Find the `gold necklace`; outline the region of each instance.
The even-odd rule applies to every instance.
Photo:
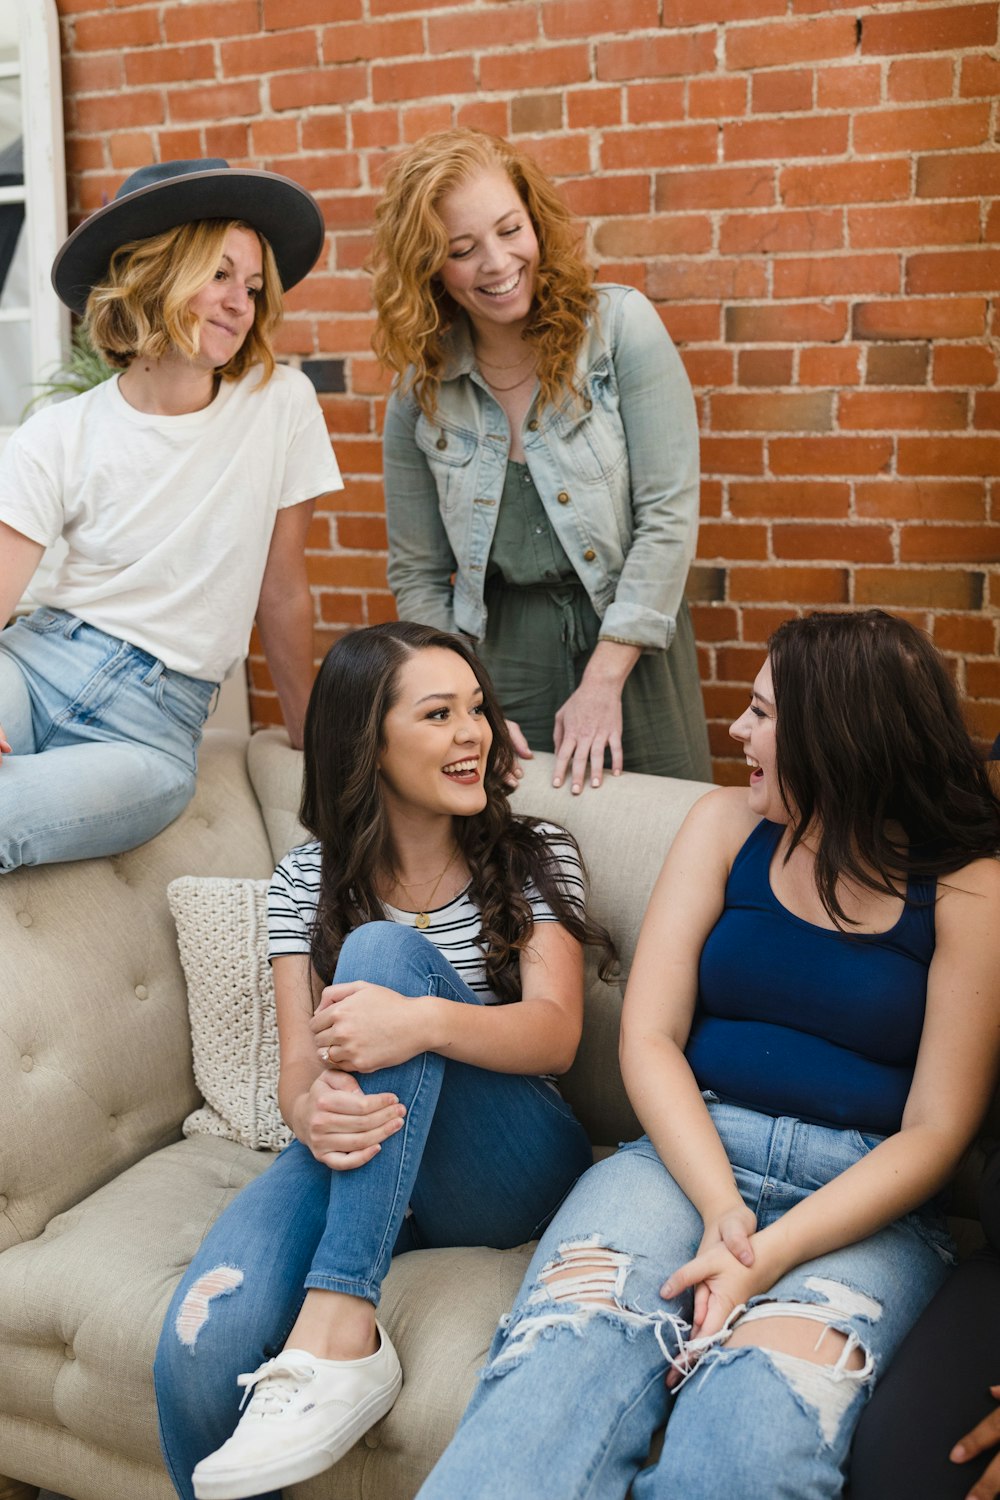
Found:
[[[519,367],[529,359],[533,359],[536,352],[532,349],[528,349],[525,354],[516,362],[509,364],[503,364],[490,360],[485,359],[477,350],[476,353],[477,360],[480,365],[485,365],[496,370],[505,371],[512,370]]]
[[[530,378],[534,378],[535,372],[533,368],[527,371],[518,381],[510,385],[500,386],[493,384],[483,373],[483,379],[490,390],[499,393],[508,392],[518,388]]]
[[[459,851],[456,845],[446,865],[437,878],[426,905],[421,909],[417,910],[414,925],[417,929],[424,930],[430,925],[429,911],[433,906],[434,899],[441,882],[453,863]],[[397,877],[396,884],[406,895],[411,905],[415,904],[410,889]]]

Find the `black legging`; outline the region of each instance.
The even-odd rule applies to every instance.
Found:
[[[880,1381],[858,1427],[852,1451],[850,1500],[964,1500],[971,1486],[996,1455],[995,1449],[964,1464],[952,1464],[948,1457],[953,1445],[997,1406],[988,1387],[1000,1383],[1000,1147],[989,1159],[982,1184],[981,1218],[990,1246],[960,1264],[920,1317]]]

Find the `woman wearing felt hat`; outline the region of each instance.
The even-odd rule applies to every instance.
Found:
[[[313,387],[301,372],[275,364],[270,340],[281,315],[282,292],[306,276],[323,247],[324,223],[315,199],[288,178],[208,159],[146,166],[128,178],[113,201],[86,220],[61,247],[51,274],[59,297],[84,319],[93,344],[120,373],[87,393],[36,413],[11,437],[0,460],[0,622],[9,619],[46,549],[62,536],[68,551],[53,579],[34,589],[40,609],[0,632],[0,874],[20,866],[103,855],[131,848],[156,834],[180,812],[193,792],[198,742],[218,683],[242,661],[255,616],[290,736],[298,746],[312,675],[312,611],[303,558],[314,499],[343,486]]]

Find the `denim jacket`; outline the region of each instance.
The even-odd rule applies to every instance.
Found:
[[[682,363],[654,308],[638,290],[618,285],[598,286],[598,307],[578,356],[572,391],[557,406],[532,404],[521,430],[527,465],[550,521],[601,619],[601,637],[662,651],[670,646],[696,541],[699,485],[698,436],[694,401]],[[433,421],[426,420],[412,395],[389,397],[384,436],[385,489],[389,539],[388,577],[401,617],[483,638],[486,628],[484,581],[510,449],[509,422],[477,371],[467,325],[456,327]]]

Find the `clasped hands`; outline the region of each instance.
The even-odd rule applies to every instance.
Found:
[[[672,1300],[691,1288],[695,1291],[690,1339],[711,1337],[722,1328],[735,1309],[769,1288],[773,1280],[761,1267],[755,1249],[756,1219],[751,1209],[742,1206],[729,1209],[705,1222],[703,1236],[695,1257],[670,1274],[660,1290],[661,1296]],[[683,1378],[682,1371],[671,1367],[665,1380],[668,1388],[675,1388]]]

